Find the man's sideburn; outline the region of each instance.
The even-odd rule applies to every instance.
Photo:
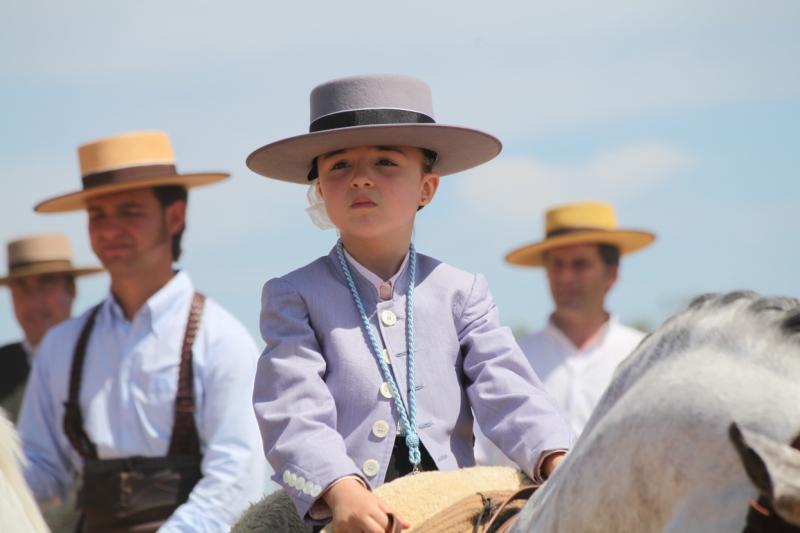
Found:
[[[147,252],[159,249],[160,248],[165,248],[167,254],[169,254],[171,260],[175,260],[172,256],[172,237],[170,234],[167,219],[167,210],[175,204],[168,206],[163,206],[159,203],[158,211],[159,220],[157,232],[155,240],[151,246],[141,252],[137,257],[143,258]]]

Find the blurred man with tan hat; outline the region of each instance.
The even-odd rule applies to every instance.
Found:
[[[75,473],[83,475],[80,502],[82,532],[110,531],[123,532],[228,531],[241,511],[262,495],[266,468],[251,400],[258,349],[242,325],[215,302],[196,292],[188,275],[172,266],[180,258],[187,204],[187,189],[228,178],[225,172],[178,174],[169,138],[159,131],[116,135],[78,147],[83,190],[45,200],[34,208],[39,212],[87,211],[91,247],[111,276],[110,295],[86,313],[52,328],[40,343],[23,403],[18,425],[28,463],[24,474],[39,502],[64,495]]]
[[[12,420],[16,419],[34,353],[46,331],[51,327],[70,317],[72,304],[76,295],[75,277],[103,271],[99,268],[73,266],[69,238],[62,233],[36,235],[11,241],[7,245],[8,274],[0,279],[0,286],[9,286],[15,315],[24,335],[23,341],[0,347],[0,404]]]
[[[618,228],[614,208],[607,203],[585,202],[557,206],[548,210],[545,217],[546,236],[543,240],[514,249],[505,257],[510,264],[531,267],[544,267],[555,306],[546,328],[518,340],[532,366],[576,433],[580,433],[609,382],[617,366],[636,346],[643,337],[643,333],[620,323],[605,307],[605,298],[618,279],[620,257],[648,246],[656,238],[652,232]],[[479,438],[476,447],[483,462],[495,463],[499,453],[485,438]]]

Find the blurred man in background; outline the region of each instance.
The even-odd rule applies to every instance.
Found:
[[[618,364],[637,346],[644,334],[619,322],[605,307],[605,298],[618,279],[620,257],[648,246],[656,238],[651,232],[618,228],[613,207],[605,203],[586,202],[559,206],[548,210],[545,217],[546,236],[543,240],[518,248],[507,255],[506,259],[510,264],[533,267],[544,267],[555,307],[545,328],[519,339],[520,345],[534,369],[577,435],[581,433],[594,408],[608,385]],[[501,453],[481,434],[476,439],[476,455],[479,461],[491,464],[504,462]]]
[[[67,236],[62,234],[41,234],[8,242],[8,274],[0,280],[0,286],[9,286],[15,315],[24,335],[21,341],[0,347],[0,404],[12,421],[16,419],[35,350],[48,329],[70,317],[72,305],[76,295],[75,277],[100,272],[100,268],[73,266],[70,244]]]

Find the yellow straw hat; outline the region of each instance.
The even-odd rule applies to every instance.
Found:
[[[101,139],[79,146],[78,151],[82,180],[82,190],[48,199],[35,206],[34,210],[40,212],[61,212],[85,209],[85,201],[89,198],[126,190],[172,185],[177,185],[189,188],[207,184],[227,178],[230,174],[219,172],[181,174],[177,173],[174,154],[167,133],[152,131],[127,133]]]
[[[45,274],[69,274],[75,276],[79,276],[97,273],[104,270],[100,267],[76,267],[72,265],[72,255],[69,240],[66,235],[58,233],[44,234],[23,238],[9,242],[7,247],[8,265],[8,274],[0,279],[0,285],[7,285],[13,280],[27,276]]]
[[[506,261],[514,265],[529,266],[543,266],[543,253],[554,248],[578,244],[609,244],[619,248],[621,255],[634,252],[650,244],[656,238],[653,233],[640,230],[618,229],[615,212],[610,204],[599,202],[583,202],[558,206],[547,210],[545,218],[545,239],[516,249],[506,255]]]

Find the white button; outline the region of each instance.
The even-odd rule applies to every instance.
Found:
[[[290,472],[287,470],[285,470],[283,474],[283,478],[282,478],[285,484],[289,484],[290,476]]]
[[[305,483],[306,481],[302,476],[298,476],[295,481],[295,485],[294,486],[298,491],[302,491]]]
[[[321,492],[321,487],[316,484],[312,487],[310,495],[314,498],[318,497]]]
[[[302,487],[302,491],[304,494],[311,495],[312,489],[314,485],[311,481],[307,481]]]
[[[373,477],[379,473],[380,467],[379,462],[373,459],[369,459],[364,462],[362,466],[362,470],[367,477]]]
[[[386,437],[389,431],[389,426],[387,422],[383,420],[378,420],[373,424],[372,431],[373,435],[378,438],[382,438]]]
[[[290,472],[288,478],[289,476],[289,480],[287,482],[289,486],[294,488],[296,485],[297,479],[297,475],[292,472]]]
[[[390,310],[383,310],[380,315],[381,322],[386,326],[393,326],[397,322],[397,318],[394,312]]]
[[[387,399],[391,399],[393,397],[392,392],[391,385],[387,382],[383,382],[380,387],[380,393],[383,397]]]
[[[391,358],[389,354],[388,349],[384,349],[381,354],[382,358],[386,364],[392,364]]]

